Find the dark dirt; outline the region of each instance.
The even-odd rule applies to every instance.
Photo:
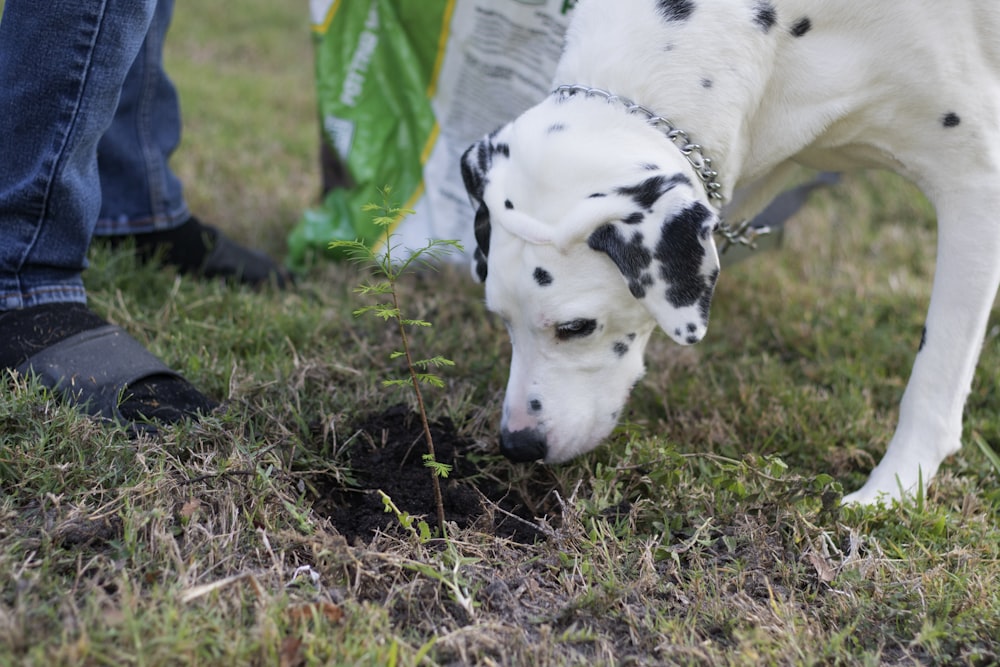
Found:
[[[427,451],[420,416],[405,406],[395,406],[381,413],[362,418],[353,431],[362,431],[346,455],[357,485],[350,487],[317,480],[318,495],[313,510],[327,517],[340,533],[350,541],[368,540],[378,531],[397,533],[403,530],[394,514],[386,512],[379,490],[388,495],[400,510],[426,521],[433,531],[438,525],[430,473],[422,458]],[[542,533],[533,527],[533,518],[519,494],[481,473],[481,456],[473,455],[473,441],[459,435],[450,420],[444,419],[430,424],[437,461],[453,466],[449,477],[440,480],[446,519],[464,529],[476,525],[499,536],[526,543],[543,539]]]

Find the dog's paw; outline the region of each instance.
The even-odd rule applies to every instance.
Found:
[[[872,505],[883,504],[888,505],[893,502],[916,497],[923,494],[926,490],[927,485],[937,469],[937,465],[923,467],[919,462],[907,462],[902,465],[894,465],[887,455],[873,471],[864,486],[856,492],[845,495],[842,500],[842,505]]]
[[[930,433],[928,428],[904,428],[900,425],[885,454],[861,489],[844,497],[842,504],[874,505],[879,503],[890,504],[895,501],[918,498],[923,496],[945,458],[959,450],[962,443],[957,435],[941,433],[934,437],[928,434],[921,437],[906,437],[910,433]]]
[[[841,504],[845,506],[851,505],[862,506],[887,505],[900,499],[900,495],[898,491],[894,492],[882,489],[869,489],[870,484],[866,484],[862,489],[846,495],[842,499]]]

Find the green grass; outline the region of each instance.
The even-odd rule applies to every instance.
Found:
[[[517,544],[480,529],[453,530],[450,543],[423,545],[393,534],[349,546],[312,506],[317,480],[352,476],[343,459],[355,419],[404,399],[380,387],[397,341],[387,327],[351,316],[360,270],[348,264],[318,267],[290,293],[254,293],[191,280],[97,249],[86,277],[93,308],[127,329],[201,388],[226,402],[225,412],[151,440],[97,425],[9,377],[0,396],[0,665],[310,664],[729,664],[993,664],[1000,660],[1000,476],[975,439],[1000,452],[998,325],[995,311],[967,410],[964,450],[947,461],[924,502],[878,509],[839,509],[841,489],[856,489],[887,443],[927,308],[935,238],[932,211],[916,191],[892,176],[863,174],[824,194],[789,228],[782,251],[755,256],[723,273],[706,341],[683,349],[658,334],[648,350],[649,372],[632,397],[627,422],[606,446],[564,467],[514,466],[490,457],[487,472],[536,503],[550,538],[536,545]],[[319,189],[310,38],[305,7],[252,0],[233,5],[216,1],[178,7],[168,57],[188,116],[184,144],[174,159],[194,211],[238,237],[280,256],[288,230]],[[488,316],[463,268],[413,277],[401,286],[414,316],[435,322],[415,343],[458,364],[428,397],[433,415],[453,417],[463,434],[493,448],[510,350],[502,325]],[[289,584],[300,566],[319,576]]]

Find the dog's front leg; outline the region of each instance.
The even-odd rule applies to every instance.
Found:
[[[942,461],[961,447],[962,414],[984,337],[990,310],[1000,282],[1000,225],[992,218],[1000,208],[999,188],[991,192],[951,192],[936,198],[939,222],[937,265],[923,340],[901,403],[898,426],[884,456],[862,489],[845,497],[844,503],[872,503],[881,498],[888,500],[915,493],[921,480],[925,486],[935,474]]]

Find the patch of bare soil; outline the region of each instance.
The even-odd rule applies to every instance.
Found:
[[[430,472],[422,458],[427,451],[419,415],[404,406],[395,406],[381,413],[365,417],[354,429],[361,432],[348,452],[348,460],[357,485],[349,487],[319,480],[314,511],[327,517],[340,533],[351,542],[370,539],[377,531],[392,532],[401,530],[398,520],[385,506],[379,491],[385,493],[402,512],[425,519],[433,531],[437,524]],[[531,543],[544,537],[533,527],[531,514],[519,494],[481,473],[482,456],[475,456],[473,441],[459,435],[450,420],[444,419],[430,425],[437,461],[453,466],[451,474],[441,481],[446,520],[466,529],[478,524],[480,529],[524,543]]]

